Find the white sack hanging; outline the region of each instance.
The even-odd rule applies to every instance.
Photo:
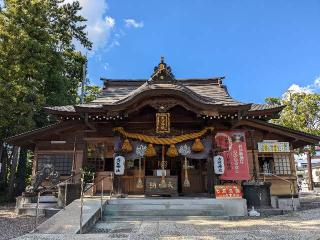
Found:
[[[114,159],[114,171],[115,175],[122,175],[124,174],[125,166],[125,158],[122,156],[116,156]]]
[[[219,155],[216,156],[215,155],[213,159],[214,163],[214,170],[215,174],[223,174],[225,170],[224,161],[224,160],[223,156]]]

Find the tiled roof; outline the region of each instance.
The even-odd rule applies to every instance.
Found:
[[[200,103],[233,107],[247,105],[249,105],[236,100],[229,95],[226,86],[221,84],[221,78],[213,78],[209,79],[178,79],[173,82],[158,83],[160,82],[150,84],[147,80],[105,80],[105,87],[98,98],[87,104],[82,104],[74,106],[70,105],[66,106],[46,107],[52,112],[65,112],[74,113],[76,112],[75,107],[88,108],[102,108],[103,106],[116,105],[129,101],[133,98],[142,93],[152,90],[156,90],[155,94],[163,90],[168,90],[180,92]],[[249,112],[277,109],[281,109],[284,106],[264,104],[252,104]]]
[[[259,111],[273,109],[278,108],[282,108],[286,107],[282,105],[268,104],[252,104],[251,107],[252,108],[248,111]]]
[[[225,86],[215,83],[209,79],[177,79],[176,83],[152,84],[152,85],[147,83],[146,84],[147,80],[134,81],[132,85],[130,85],[131,80],[123,81],[123,85],[120,84],[120,81],[114,81],[118,84],[112,85],[113,80],[109,80],[109,85],[97,99],[92,102],[93,104],[112,105],[122,101],[132,96],[148,90],[155,89],[172,89],[196,96],[209,103],[219,104],[233,106],[242,105],[246,104],[235,100],[228,93]],[[138,83],[141,82],[141,85]]]

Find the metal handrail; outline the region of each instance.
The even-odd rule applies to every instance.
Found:
[[[37,230],[39,214],[39,208],[40,198],[41,194],[42,194],[51,190],[64,183],[66,183],[65,193],[64,198],[64,204],[63,209],[65,209],[66,205],[67,188],[68,182],[69,180],[74,178],[76,176],[80,174],[81,173],[76,173],[78,174],[73,174],[63,181],[53,185],[49,187],[42,190],[39,190],[37,196],[36,214],[35,224],[34,226],[34,230],[32,231],[36,232]]]
[[[83,232],[83,212],[84,200],[83,202],[84,197],[84,193],[91,189],[92,187],[97,186],[101,181],[101,185],[100,204],[100,217],[102,221],[103,215],[103,187],[104,189],[103,180],[109,176],[101,176],[102,178],[96,183],[95,184],[95,179],[93,179],[93,184],[86,189],[84,189],[84,173],[82,173],[81,182],[81,195],[80,204],[81,202],[80,209],[80,234],[84,233]],[[112,181],[112,187],[110,192],[114,191],[113,190],[113,173],[110,173],[110,177],[111,177]],[[111,199],[111,194],[113,193],[110,193],[110,197]]]
[[[293,212],[295,210],[294,199],[293,187],[293,183],[290,181],[284,178],[272,173],[259,173],[264,176],[263,181],[265,182],[266,179],[264,178],[267,176],[273,176],[277,178],[290,184],[291,197],[292,201],[292,208]]]

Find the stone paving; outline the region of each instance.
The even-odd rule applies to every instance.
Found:
[[[146,219],[122,221],[98,222],[89,234],[79,235],[64,235],[58,234],[28,235],[18,238],[20,240],[27,240],[44,239],[48,240],[69,239],[71,240],[76,239],[82,240],[83,239],[97,240],[104,239],[118,239],[147,240],[156,239],[163,240],[186,239],[235,240],[249,240],[254,239],[265,240],[269,239],[282,240],[288,239],[293,240],[320,240],[320,209],[313,209],[280,216],[276,216],[267,218],[235,220],[217,219],[176,219],[172,218],[164,219]]]

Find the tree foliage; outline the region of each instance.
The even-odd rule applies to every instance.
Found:
[[[23,182],[25,175],[25,171],[28,161],[25,159],[27,155],[25,151],[20,151],[20,159],[17,166],[13,165],[15,159],[10,152],[14,152],[11,147],[3,143],[2,139],[38,127],[48,124],[50,120],[42,110],[44,106],[76,104],[79,85],[82,81],[82,68],[87,58],[75,50],[75,43],[87,49],[91,49],[92,45],[87,36],[85,29],[85,20],[79,13],[81,7],[78,1],[66,4],[63,0],[4,0],[4,6],[0,11],[0,145],[0,160],[5,167],[0,174],[0,188],[8,182],[13,186],[23,189],[22,185],[15,181],[16,171]],[[14,192],[11,186],[9,192]]]
[[[266,102],[274,104],[281,104],[286,106],[282,112],[279,119],[272,120],[272,122],[289,128],[297,130],[316,135],[320,135],[320,94],[316,93],[311,94],[303,93],[293,93],[287,92],[283,98],[267,98]]]
[[[64,4],[64,0],[4,0],[5,6],[0,13],[0,132],[0,138],[2,138],[28,130],[34,127],[39,127],[44,125],[49,121],[41,109],[44,106],[73,104],[76,100],[78,88],[82,78],[82,66],[86,58],[79,53],[75,51],[74,42],[78,42],[86,48],[92,48],[85,32],[85,19],[77,13],[81,8],[78,1],[71,4]]]

